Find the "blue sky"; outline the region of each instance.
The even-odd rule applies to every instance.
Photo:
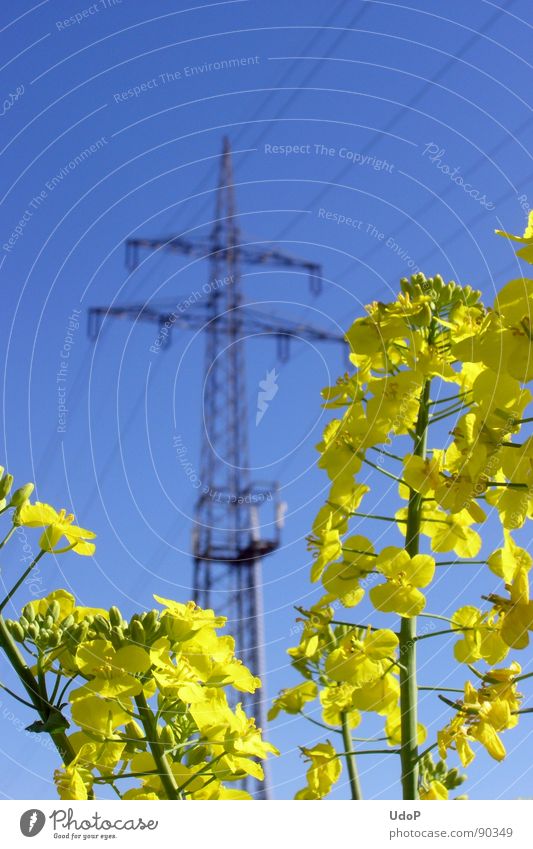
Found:
[[[21,481],[36,479],[40,498],[73,509],[82,524],[98,532],[98,552],[92,562],[71,555],[47,562],[40,575],[43,594],[59,584],[71,588],[84,604],[119,604],[125,614],[150,606],[152,592],[185,600],[191,594],[190,534],[195,491],[177,460],[173,440],[179,432],[192,465],[199,465],[203,340],[178,330],[167,353],[150,353],[155,328],[122,322],[107,325],[96,347],[86,337],[86,309],[97,304],[182,301],[207,282],[206,262],[155,255],[130,277],[124,266],[123,240],[133,235],[203,234],[212,220],[218,156],[224,132],[232,140],[241,228],[253,239],[277,241],[287,250],[324,265],[324,293],[314,299],[303,276],[248,269],[244,279],[245,296],[260,309],[333,329],[346,328],[366,302],[386,299],[414,267],[481,288],[490,303],[495,289],[520,272],[511,245],[493,236],[495,226],[521,231],[533,199],[530,43],[532,23],[529,1],[454,3],[437,0],[280,3],[257,0],[193,4],[162,2],[21,2],[0,12],[3,49],[0,273],[3,293],[0,317],[3,420],[2,461]],[[325,476],[315,468],[315,446],[328,415],[320,407],[320,390],[346,368],[340,350],[295,342],[289,363],[277,362],[275,343],[264,339],[246,347],[252,468],[280,481],[288,510],[282,548],[264,563],[268,694],[298,680],[287,665],[286,649],[295,642],[293,605],[317,597],[308,582],[309,558],[304,538],[324,494]],[[2,695],[0,713],[0,745],[9,766],[1,772],[0,791],[8,798],[55,798],[50,776],[56,755],[22,730],[28,719]],[[533,796],[533,776],[525,742],[530,733],[527,718],[506,737],[512,757],[498,767],[481,753],[472,768],[468,791],[472,798]],[[317,740],[312,725],[282,718],[268,732],[284,753],[271,767],[276,798],[291,798],[304,779],[297,746]],[[432,590],[428,609],[441,611],[475,599],[492,585],[492,576],[471,566],[466,576],[451,570]],[[361,762],[363,789],[369,798],[396,798],[398,770],[394,756]],[[450,643],[427,640],[421,654],[421,683],[456,682]],[[258,427],[254,426],[258,383],[275,366],[280,389]],[[442,724],[447,711],[432,698],[423,698],[422,717]],[[16,543],[2,558],[6,584],[20,567]],[[376,501],[390,505],[395,492],[378,480]],[[58,386],[66,390],[64,423],[58,420]],[[68,332],[69,354],[62,384],[57,382]],[[487,551],[500,540],[483,531]],[[334,796],[347,797],[345,777]],[[367,523],[358,529],[370,536],[376,530]],[[401,541],[393,529],[386,540]]]

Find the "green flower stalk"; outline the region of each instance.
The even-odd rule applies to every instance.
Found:
[[[402,663],[400,674],[401,747],[402,786],[404,799],[415,800],[419,799],[418,736],[418,704],[416,646],[416,616],[410,618],[402,617],[400,630],[399,653]],[[420,544],[420,531],[422,496],[415,490],[410,489],[405,536],[405,550],[411,558],[418,556]],[[423,388],[414,436],[414,456],[426,459],[429,405],[431,381],[427,380]]]

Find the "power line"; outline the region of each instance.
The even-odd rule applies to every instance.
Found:
[[[289,77],[294,69],[299,65],[298,60],[294,60],[286,71],[282,73],[273,91],[270,91],[257,107],[252,115],[241,128],[232,140],[232,144],[236,145],[241,137],[248,131],[250,123],[262,113],[264,109]],[[303,50],[310,50],[349,0],[341,0],[325,22],[319,27]],[[197,183],[192,195],[197,195],[213,184],[218,165],[214,164]],[[150,275],[160,267],[163,261],[162,255],[136,282],[136,288],[144,283]],[[194,215],[195,220],[199,220],[204,213],[208,210],[211,202],[209,197],[204,202]],[[293,101],[297,93],[296,91],[278,111],[274,119],[282,114]],[[168,219],[163,229],[169,231],[176,221],[176,216],[174,212]],[[366,12],[366,7],[358,11],[352,19],[349,26],[353,25]],[[333,50],[347,33],[343,32],[335,41],[329,51]],[[312,72],[305,77],[303,85],[315,74],[318,68],[314,68]],[[256,141],[250,143],[255,146]],[[249,154],[244,154],[243,159]],[[190,232],[191,228],[184,232]]]
[[[490,17],[480,29],[468,39],[457,52],[456,56],[447,60],[430,80],[424,83],[419,90],[407,103],[402,105],[384,126],[384,130],[389,130],[396,125],[403,116],[406,107],[411,107],[421,99],[437,80],[441,78],[455,63],[481,36],[504,13],[500,10]],[[341,168],[331,182],[334,184],[343,179],[353,166],[350,161]],[[361,153],[364,154],[373,148],[374,143],[379,142],[382,136],[381,132],[376,132],[370,140],[363,147]],[[275,238],[276,241],[282,241],[298,220],[296,216]],[[331,186],[326,186],[314,196],[308,205],[315,205],[331,190]]]

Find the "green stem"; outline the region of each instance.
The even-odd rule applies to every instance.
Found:
[[[406,671],[407,671],[407,667],[405,665],[391,657],[389,657],[383,658],[387,660],[392,664],[390,665],[395,666]]]
[[[388,471],[377,464],[373,463],[365,457],[361,455],[362,462],[383,474],[384,475],[397,482],[402,484],[407,485],[405,481],[401,478]]]
[[[418,754],[417,739],[417,695],[416,672],[416,618],[412,618],[403,618],[401,623],[399,648],[405,661],[406,668],[400,669],[401,739],[402,790],[404,800],[418,800],[418,777],[417,758]]]
[[[0,612],[5,607],[33,569],[38,562],[44,555],[46,552],[43,550],[41,550],[28,567],[7,595],[0,604]]]
[[[437,741],[429,746],[419,754],[418,759],[419,761],[427,754],[438,746],[438,745]]]
[[[456,688],[445,687],[419,686],[419,691],[428,691],[447,692],[451,692],[463,694],[464,690]]]
[[[348,548],[350,547],[343,546],[343,552],[346,552],[360,554],[365,556],[374,557],[378,558],[378,554],[368,551],[356,549]],[[366,574],[371,574],[370,572]]]
[[[334,625],[347,626],[352,628],[365,629],[365,630],[369,629],[372,631],[380,630],[377,627],[366,624],[366,625],[354,623],[350,623],[345,621],[337,620],[330,620],[330,625]]]
[[[171,800],[176,800],[180,798],[177,785],[163,747],[159,741],[157,731],[157,727],[154,715],[145,698],[144,692],[134,697],[146,735],[152,755],[156,764],[160,779],[168,799]]]
[[[398,519],[394,517],[389,517],[378,515],[372,514],[368,514],[357,512],[353,512],[348,515],[356,517],[378,520],[383,521],[390,523],[400,523],[405,524],[407,520]]]
[[[34,704],[24,699],[9,688],[4,684],[0,682],[0,688],[9,694],[13,698],[22,704],[32,709],[36,709]]]
[[[407,519],[402,519],[395,517],[389,517],[372,514],[366,514],[357,512],[353,512],[348,515],[353,516],[384,521],[391,523],[407,524]],[[447,524],[446,519],[438,519],[428,518],[424,517],[424,523],[432,523]],[[420,503],[424,500],[420,496]],[[332,503],[331,506],[336,507]]]
[[[457,414],[466,408],[464,405],[460,405],[453,408],[449,408],[445,411],[438,415],[431,417],[429,424],[433,424],[446,419],[453,415]]]
[[[27,693],[30,701],[39,714],[41,719],[44,723],[49,719],[52,706],[43,698],[36,680],[8,630],[5,620],[0,613],[0,645]],[[65,732],[58,730],[49,732],[52,739],[65,765],[71,763],[75,757],[75,752]]]
[[[2,541],[0,543],[0,549],[4,547],[4,546],[9,540],[15,532],[16,530],[16,526],[13,526]]]
[[[419,776],[417,735],[418,731],[417,702],[418,696],[416,674],[416,617],[402,617],[400,631],[399,654],[405,667],[400,669],[401,746],[400,752],[403,800],[419,800],[418,784]],[[405,548],[410,557],[416,556],[419,552],[422,501],[420,494],[411,488],[408,505],[405,539]],[[430,397],[431,380],[426,380],[422,392],[414,435],[414,455],[422,458],[426,458],[428,423],[428,408]]]
[[[126,779],[131,778],[135,778],[144,777],[152,775],[158,775],[157,770],[147,770],[149,771],[125,773],[125,772],[118,774],[114,774],[110,776],[98,776],[93,779],[95,783],[107,783],[114,782],[115,780],[124,778]]]
[[[356,762],[355,753],[353,750],[353,743],[346,714],[343,712],[341,715],[343,740],[345,749],[345,758],[349,777],[352,800],[362,800],[362,794],[358,772]]]
[[[525,483],[503,482],[490,481],[486,486],[493,487],[500,487],[520,489],[529,489],[529,484]]]
[[[225,756],[225,752],[212,759],[208,764],[207,764],[187,779],[183,784],[179,786],[178,793],[181,795],[187,787],[195,781],[199,777],[203,775],[208,774],[213,765],[219,761]],[[213,776],[214,779],[217,776]]]
[[[403,463],[403,458],[400,456],[389,452],[382,448],[378,448],[377,446],[369,446],[371,450],[395,460]]]
[[[62,700],[68,688],[78,676],[78,673],[69,678],[66,682],[61,691],[57,699],[57,704],[59,708],[62,703]]]
[[[324,729],[329,732],[342,733],[339,729],[331,727],[311,717],[307,714],[300,710],[299,712],[301,716],[313,724],[319,727]]]
[[[515,683],[533,677],[533,672],[529,672],[521,675],[513,679]]]
[[[433,401],[428,401],[428,408],[439,404],[446,403],[450,401],[458,400],[465,397],[469,391],[451,396],[446,397],[442,399],[437,399]]]
[[[439,693],[438,697],[442,702],[451,707],[455,710],[464,713],[468,713],[475,714],[477,710],[465,708],[460,702],[451,700]]]
[[[400,749],[394,749],[390,748],[388,749],[382,749],[360,750],[357,751],[357,756],[364,755],[391,754],[399,755],[401,753]],[[343,757],[347,754],[352,753],[348,751],[349,752],[337,752],[334,757]]]
[[[415,641],[418,642],[421,640],[433,637],[444,635],[457,635],[465,631],[477,630],[475,628],[469,627],[460,627],[458,626],[454,629],[449,629],[436,631],[423,634],[415,637]],[[486,629],[489,630],[497,630],[495,629]]]
[[[352,741],[357,742],[371,743],[382,742],[388,741],[389,738],[386,736],[381,737],[365,738],[356,737],[352,736]]]
[[[435,565],[437,566],[460,565],[478,565],[487,564],[487,561],[483,560],[459,560],[455,560],[445,561],[437,561]]]
[[[421,613],[420,612],[419,617],[434,619],[443,621],[447,622],[451,624],[455,624],[452,619],[448,618],[448,617],[437,614],[433,614]]]
[[[55,703],[55,700],[58,693],[62,678],[61,673],[57,672],[56,678],[49,701],[53,704]]]

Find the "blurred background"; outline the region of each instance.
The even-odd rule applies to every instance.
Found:
[[[306,274],[257,266],[243,268],[242,291],[257,312],[342,333],[368,302],[394,297],[400,278],[420,270],[481,288],[488,304],[502,283],[522,273],[511,244],[492,235],[496,227],[522,233],[533,198],[531,40],[533,23],[530,0],[474,0],[470,2],[354,0],[286,4],[276,0],[225,0],[209,3],[122,0],[21,2],[0,11],[2,45],[1,133],[0,337],[2,373],[2,463],[22,482],[36,480],[38,498],[72,509],[80,523],[99,534],[95,558],[47,557],[34,583],[24,586],[12,610],[60,585],[72,590],[84,605],[119,605],[125,615],[153,606],[152,593],[185,601],[193,595],[191,539],[203,426],[205,335],[176,326],[165,351],[156,346],[158,327],[141,321],[103,321],[96,343],[87,338],[87,310],[100,306],[200,303],[210,272],[204,259],[154,250],[132,273],[125,266],[124,241],[135,236],[205,238],[212,229],[223,136],[231,142],[239,228],[248,241],[274,246],[323,267],[322,294],[312,294]],[[342,345],[293,340],[286,362],[269,334],[245,341],[251,476],[278,480],[286,512],[281,547],[263,562],[266,680],[265,701],[299,680],[288,664],[286,649],[298,642],[294,604],[309,605],[322,594],[309,583],[310,558],[305,539],[329,482],[315,466],[315,447],[330,413],[321,408],[320,390],[347,369]],[[0,694],[1,792],[4,798],[56,798],[51,774],[58,758],[45,737],[24,732],[30,720],[9,696]],[[533,797],[531,726],[527,717],[504,738],[511,757],[499,766],[481,752],[470,769],[469,798]],[[283,754],[270,764],[274,798],[288,799],[303,785],[304,767],[297,747],[323,739],[320,730],[300,719],[281,716],[267,731]],[[448,572],[430,588],[428,609],[449,613],[498,584],[486,567],[467,566]],[[453,666],[452,640],[422,642],[420,684],[463,683]],[[375,756],[359,764],[365,798],[396,798],[399,791],[397,759]],[[10,587],[28,552],[17,538],[2,555],[2,580]],[[432,733],[446,722],[448,708],[426,692],[420,710]],[[383,544],[400,544],[399,532],[363,521],[353,527]],[[364,507],[394,505],[395,489],[381,476]],[[260,384],[275,368],[276,390],[257,424]],[[347,798],[347,776],[343,774],[333,797]],[[483,530],[487,552],[501,542]],[[359,620],[371,613],[366,601],[356,612]],[[359,730],[372,734],[379,726],[371,720]]]

